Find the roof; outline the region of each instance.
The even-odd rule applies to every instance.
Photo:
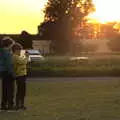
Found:
[[[0,34],[0,38],[4,36],[8,36],[11,37],[11,38],[16,40],[19,39],[20,34]],[[42,38],[40,35],[36,34],[30,34],[32,38],[32,40],[45,40],[43,39]]]

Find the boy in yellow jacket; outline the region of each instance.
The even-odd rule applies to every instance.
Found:
[[[26,54],[26,57],[21,57],[20,55],[22,48],[22,47],[19,43],[15,43],[12,48],[13,54],[13,61],[14,69],[16,77],[16,84],[17,88],[16,97],[16,110],[20,109],[24,109],[23,110],[27,108],[24,106],[24,102],[26,91],[26,86],[27,70],[27,65],[28,59]]]

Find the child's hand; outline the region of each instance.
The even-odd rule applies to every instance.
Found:
[[[27,57],[29,56],[29,55],[27,51],[25,53],[26,58]]]

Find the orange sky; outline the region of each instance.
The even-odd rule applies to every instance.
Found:
[[[0,34],[3,33],[21,33],[22,30],[25,30],[29,32],[29,33],[36,34],[37,32],[37,27],[43,19],[43,15],[44,15],[42,11],[45,4],[46,4],[47,0],[0,0]],[[120,9],[119,4],[120,6],[120,0],[93,0],[95,4],[96,8],[96,12],[90,15],[90,17],[96,19],[101,22],[115,21],[115,20],[119,21],[120,19],[120,15],[119,13]]]

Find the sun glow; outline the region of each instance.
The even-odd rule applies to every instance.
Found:
[[[95,4],[96,10],[95,12],[89,15],[89,18],[93,19],[101,23],[104,23],[114,21],[120,21],[120,13],[119,15],[120,7],[120,0],[93,0],[94,4]]]

